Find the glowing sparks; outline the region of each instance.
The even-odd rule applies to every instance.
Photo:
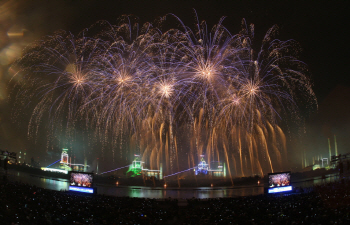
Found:
[[[235,105],[239,105],[240,103],[240,99],[235,95],[233,95],[231,99],[232,103]]]
[[[160,82],[158,87],[159,93],[162,97],[169,98],[174,92],[174,85],[172,83],[164,82]]]
[[[198,76],[206,80],[208,80],[212,79],[214,74],[213,73],[210,69],[203,69],[203,70],[199,72]]]
[[[251,82],[249,82],[244,88],[246,91],[247,95],[252,96],[256,95],[257,94],[259,90],[259,86],[258,85]]]
[[[27,106],[26,102],[36,102],[29,126],[30,133],[37,133],[40,126],[45,125],[42,119],[49,111],[51,135],[69,130],[67,135],[72,137],[77,124],[87,130],[93,130],[104,145],[111,145],[111,157],[121,160],[129,157],[130,150],[142,152],[142,161],[149,163],[151,167],[159,169],[163,163],[167,174],[184,169],[178,159],[183,154],[188,160],[188,166],[192,167],[197,164],[198,157],[204,153],[209,157],[208,162],[215,159],[235,159],[232,167],[239,168],[235,175],[262,174],[273,170],[273,157],[280,157],[280,153],[275,150],[274,155],[269,152],[284,141],[275,137],[272,144],[266,140],[276,130],[280,130],[275,118],[290,113],[297,113],[297,100],[301,96],[316,102],[308,77],[304,74],[305,65],[294,57],[290,41],[273,40],[271,29],[266,35],[259,53],[255,54],[250,39],[253,38],[254,26],[248,27],[243,20],[243,29],[236,35],[232,35],[222,24],[223,18],[209,33],[205,22],[199,23],[197,30],[192,31],[179,20],[180,28],[163,32],[149,23],[141,25],[128,18],[118,26],[102,24],[102,32],[92,37],[86,37],[86,33],[76,37],[69,33],[56,34],[28,48],[22,58],[18,59],[14,67],[20,69],[15,77],[21,75],[23,85],[18,97],[18,103]],[[296,84],[305,86],[296,88]],[[294,98],[296,90],[298,98]]]
[[[130,83],[132,79],[131,76],[126,75],[122,75],[118,77],[117,76],[116,80],[119,85],[125,85],[129,83],[129,81]]]
[[[84,76],[79,73],[75,74],[72,74],[71,78],[71,82],[76,85],[79,86],[85,83],[86,80]]]

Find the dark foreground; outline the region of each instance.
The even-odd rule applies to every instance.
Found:
[[[1,224],[350,224],[350,181],[347,177],[338,182],[310,188],[306,190],[299,189],[297,193],[286,195],[265,195],[235,198],[208,199],[166,200],[102,196],[86,196],[63,192],[48,190],[22,183],[1,181],[0,186],[0,218]]]

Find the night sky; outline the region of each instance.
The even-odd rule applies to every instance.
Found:
[[[141,22],[152,22],[159,17],[171,12],[176,15],[188,26],[193,27],[196,21],[193,9],[196,9],[199,20],[206,20],[209,27],[217,23],[222,16],[226,16],[223,25],[233,33],[239,33],[241,21],[244,17],[248,24],[255,23],[255,40],[261,41],[267,30],[276,23],[280,28],[278,38],[282,40],[293,39],[299,42],[303,50],[299,58],[308,65],[313,87],[317,97],[319,107],[310,114],[305,116],[306,126],[299,129],[299,133],[287,134],[289,155],[295,163],[301,163],[301,154],[304,149],[309,157],[322,155],[324,157],[328,156],[328,144],[327,137],[331,138],[332,146],[334,151],[333,136],[337,134],[338,149],[339,153],[350,153],[350,118],[350,86],[348,69],[349,65],[349,54],[350,50],[348,30],[350,26],[349,3],[345,1],[189,1],[138,1],[102,1],[76,0],[68,1],[56,0],[44,1],[34,0],[30,1],[26,0],[21,1],[3,0],[0,4],[0,149],[6,149],[17,152],[21,149],[30,148],[30,154],[35,155],[36,149],[45,148],[45,143],[38,141],[35,145],[33,140],[28,140],[26,134],[28,121],[25,117],[20,125],[11,121],[12,104],[8,97],[9,93],[8,84],[11,78],[8,72],[9,67],[16,57],[20,56],[23,48],[30,43],[54,32],[61,29],[69,31],[75,34],[99,20],[107,20],[114,25],[120,15],[131,14],[138,16]],[[16,36],[15,33],[23,33],[23,36]],[[294,133],[294,128],[289,131]]]

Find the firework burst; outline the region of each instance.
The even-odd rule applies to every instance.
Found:
[[[224,18],[220,19],[219,23],[209,30],[205,22],[198,22],[194,30],[184,25],[180,19],[172,14],[163,18],[173,17],[180,25],[178,29],[171,29],[164,32],[149,23],[141,25],[133,18],[123,16],[119,25],[112,25],[106,22],[99,22],[101,29],[92,37],[86,37],[85,31],[76,37],[69,33],[61,32],[47,38],[26,49],[22,58],[18,59],[14,67],[23,81],[17,96],[18,102],[26,106],[29,99],[33,104],[33,111],[29,125],[29,133],[37,133],[46,116],[51,120],[48,126],[54,134],[59,129],[63,131],[72,131],[78,125],[84,124],[84,129],[94,131],[104,146],[109,146],[113,150],[102,152],[107,156],[111,152],[113,160],[117,158],[119,162],[130,160],[131,155],[136,152],[142,154],[142,160],[152,168],[160,168],[160,163],[165,163],[166,173],[180,170],[187,166],[194,167],[202,154],[206,154],[208,161],[226,161],[231,176],[243,176],[249,174],[261,174],[282,168],[283,155],[286,154],[285,137],[278,123],[291,112],[295,115],[298,111],[298,99],[307,99],[316,102],[309,80],[305,73],[306,66],[297,59],[298,44],[293,40],[283,41],[274,38],[277,27],[272,27],[265,36],[259,49],[254,48],[254,25],[247,26],[243,19],[242,30],[233,36],[223,25]],[[184,157],[188,162],[184,163]]]

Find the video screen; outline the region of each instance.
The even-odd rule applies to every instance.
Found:
[[[71,172],[70,177],[70,186],[87,187],[92,187],[93,179],[93,174],[91,173],[72,172]]]
[[[268,174],[269,178],[269,188],[282,187],[286,186],[290,186],[291,185],[290,172],[285,172],[281,173],[273,173]]]

